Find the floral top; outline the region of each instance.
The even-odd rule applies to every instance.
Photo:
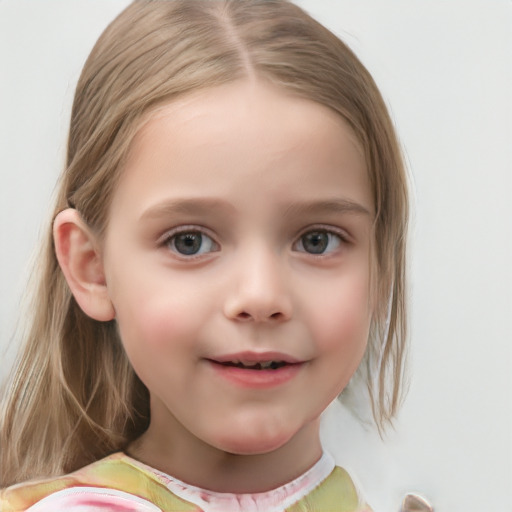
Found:
[[[24,483],[0,491],[0,512],[7,512],[191,512],[371,512],[370,508],[363,503],[348,473],[334,464],[333,460],[327,453],[308,471],[291,482],[268,492],[248,494],[217,493],[189,485],[139,462],[122,453],[116,453],[81,469],[69,475],[47,480]]]

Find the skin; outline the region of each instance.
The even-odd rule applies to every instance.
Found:
[[[364,159],[352,133],[342,118],[327,108],[259,81],[241,81],[195,93],[166,105],[151,115],[136,136],[112,202],[105,239],[98,243],[73,209],[58,215],[55,227],[56,248],[61,265],[80,306],[91,316],[103,320],[116,317],[122,342],[137,374],[150,390],[151,422],[148,431],[128,449],[131,456],[191,484],[221,492],[261,492],[286,483],[310,468],[320,458],[319,415],[347,384],[365,352],[372,313],[369,278],[373,208]],[[290,380],[265,387],[243,385],[226,378],[215,361],[240,352],[253,354],[277,353],[298,363]],[[183,239],[200,233],[203,239],[196,254],[182,254]],[[319,254],[305,234],[314,232],[325,242]]]

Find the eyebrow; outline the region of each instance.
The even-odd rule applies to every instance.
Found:
[[[292,217],[303,214],[327,214],[331,213],[340,214],[350,214],[371,216],[370,210],[361,204],[352,200],[340,198],[334,198],[326,200],[299,202],[289,205],[285,211],[285,216]]]
[[[225,215],[234,213],[235,209],[230,204],[220,200],[212,198],[186,198],[174,200],[166,200],[151,207],[144,211],[140,217],[140,221],[153,220],[178,214],[187,215],[205,215],[214,212],[225,214]]]

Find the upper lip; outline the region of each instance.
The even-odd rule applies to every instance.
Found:
[[[280,352],[274,351],[254,352],[256,351],[245,351],[226,354],[209,358],[212,361],[219,363],[225,363],[235,361],[242,361],[248,363],[259,363],[271,361],[278,361],[290,364],[301,363],[303,361],[288,354]]]

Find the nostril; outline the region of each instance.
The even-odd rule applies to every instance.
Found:
[[[270,320],[279,320],[284,316],[282,312],[276,312],[269,315],[261,318],[257,315],[253,315],[245,311],[241,311],[236,317],[240,320],[249,320],[253,319],[257,321],[260,321],[265,319]]]

